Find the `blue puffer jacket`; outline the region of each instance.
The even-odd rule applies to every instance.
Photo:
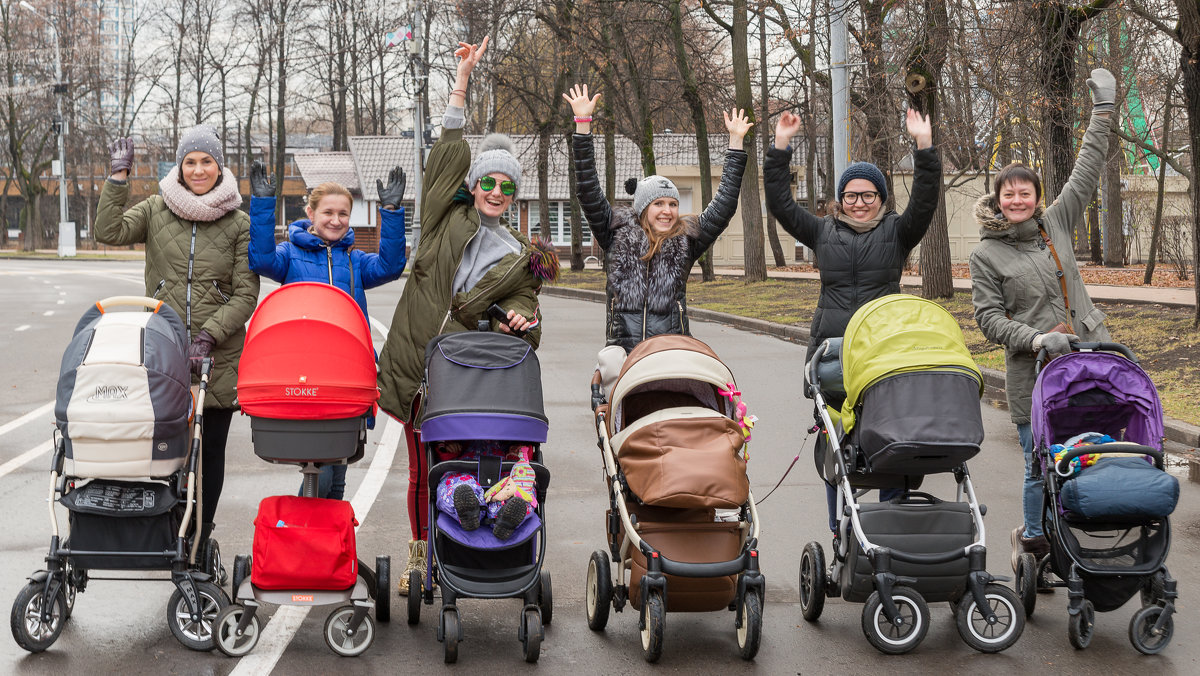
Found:
[[[251,234],[249,246],[249,266],[254,272],[283,284],[306,281],[331,283],[351,295],[368,318],[365,290],[399,279],[406,264],[404,221],[403,207],[392,210],[381,209],[382,225],[378,254],[349,249],[354,244],[354,232],[351,228],[339,242],[328,245],[320,238],[308,232],[311,223],[307,218],[296,221],[289,226],[289,241],[275,245],[275,198],[252,197],[250,209],[251,219]]]

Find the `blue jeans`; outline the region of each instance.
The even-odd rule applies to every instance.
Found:
[[[344,495],[346,483],[345,479],[347,466],[343,464],[321,466],[318,478],[318,486],[317,497],[340,500],[344,499]],[[298,494],[303,496],[303,486]]]
[[[837,498],[837,489],[831,484],[825,483],[827,501],[829,518],[829,527],[832,532],[837,533],[837,526],[838,516],[836,512]],[[887,502],[894,498],[902,496],[905,491],[901,488],[894,488],[890,489],[880,489],[880,502]]]
[[[1023,482],[1023,492],[1022,496],[1024,527],[1024,534],[1027,539],[1043,535],[1041,513],[1043,502],[1043,482],[1040,475],[1034,476],[1033,471],[1033,441],[1031,423],[1022,423],[1017,425],[1018,436],[1023,451],[1025,472]]]

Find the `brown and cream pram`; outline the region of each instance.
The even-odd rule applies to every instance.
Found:
[[[610,501],[606,522],[609,548],[592,553],[587,572],[586,610],[589,627],[597,632],[605,628],[610,608],[621,612],[628,601],[638,612],[644,658],[656,662],[662,653],[666,612],[704,612],[728,609],[735,610],[738,645],[744,659],[752,659],[757,652],[761,631],[765,581],[758,568],[758,520],[747,477],[732,373],[707,345],[690,337],[665,334],[642,341],[627,357],[610,395],[605,397],[598,372],[592,382],[592,401]]]

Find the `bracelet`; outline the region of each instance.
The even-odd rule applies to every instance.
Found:
[[[593,121],[593,117],[589,116],[586,117],[576,116],[574,118],[574,122],[579,123],[589,123]]]
[[[467,90],[461,89],[454,89],[451,91],[451,95],[452,95],[456,93],[462,94],[465,99],[466,91]]]

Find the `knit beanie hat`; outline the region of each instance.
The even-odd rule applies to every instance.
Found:
[[[206,153],[213,157],[219,168],[224,168],[224,159],[222,145],[215,129],[207,125],[197,125],[182,133],[176,155],[176,164],[181,165],[184,158],[190,152],[198,151]]]
[[[628,179],[625,186],[627,192],[633,195],[633,208],[639,219],[647,207],[656,200],[665,197],[670,197],[679,202],[680,194],[674,183],[661,175],[651,175],[640,180]]]
[[[886,201],[888,195],[885,177],[880,169],[870,162],[857,162],[848,166],[839,179],[837,186],[837,200],[841,202],[843,193],[847,184],[853,179],[865,179],[872,183],[879,194],[881,201]]]
[[[516,156],[516,149],[512,140],[506,135],[499,133],[493,133],[485,137],[480,144],[479,151],[470,167],[467,178],[468,189],[473,190],[480,178],[492,173],[501,173],[507,176],[519,187],[521,176],[521,165]]]

